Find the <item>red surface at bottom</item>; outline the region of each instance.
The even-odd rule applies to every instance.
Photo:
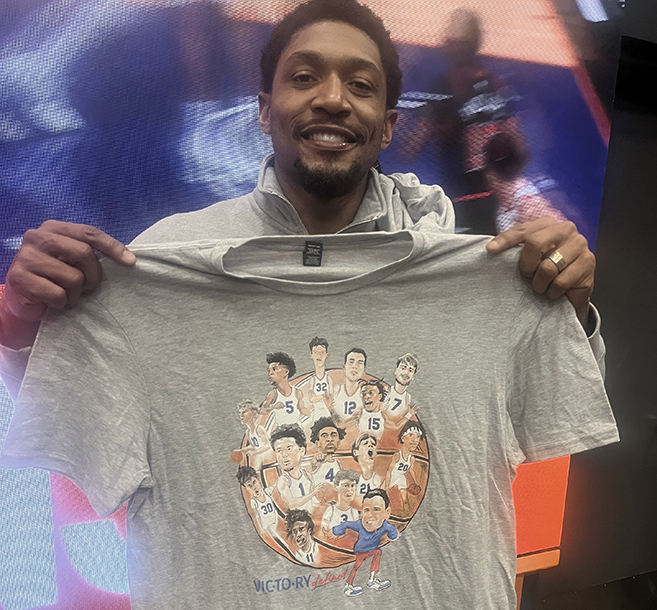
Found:
[[[516,518],[517,554],[521,555],[559,547],[561,540],[570,457],[566,457],[530,464],[521,465],[518,469],[516,479],[513,485],[513,490]]]
[[[72,524],[97,521],[101,519],[92,508],[83,492],[69,480],[61,476],[51,474],[51,485],[57,592],[57,603],[47,606],[48,610],[130,610],[129,596],[120,594],[105,592],[87,582],[76,570],[68,558],[62,538],[62,527]],[[125,538],[126,531],[125,522],[126,511],[124,507],[109,518],[114,521],[120,534]]]

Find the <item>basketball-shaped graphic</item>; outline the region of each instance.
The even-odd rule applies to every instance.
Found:
[[[355,561],[354,545],[364,531],[381,528],[379,548],[396,538],[410,523],[425,495],[429,473],[429,451],[425,430],[420,420],[421,407],[413,403],[408,388],[419,366],[415,357],[408,353],[398,359],[394,377],[389,383],[364,370],[365,351],[355,349],[353,368],[347,353],[344,368],[323,369],[326,357],[315,359],[316,371],[297,374],[293,359],[283,351],[267,355],[269,380],[273,388],[262,403],[246,399],[237,405],[239,417],[246,429],[240,444],[229,455],[234,464],[241,453],[237,475],[246,510],[243,518],[250,519],[264,544],[296,564],[319,568],[332,568]],[[377,522],[372,510],[385,513]]]

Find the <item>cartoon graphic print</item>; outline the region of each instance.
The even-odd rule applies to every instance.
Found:
[[[368,590],[383,591],[394,584],[378,575],[383,546],[398,539],[413,517],[425,495],[429,471],[429,453],[425,430],[418,418],[419,408],[412,401],[407,387],[415,379],[419,366],[417,358],[408,352],[397,358],[391,384],[366,371],[367,353],[362,347],[352,347],[346,352],[341,368],[329,368],[329,345],[326,339],[315,337],[309,343],[312,370],[297,375],[294,359],[283,350],[266,355],[268,381],[273,387],[260,405],[249,399],[238,404],[238,414],[246,429],[240,446],[230,454],[231,460],[239,465],[237,476],[247,511],[259,536],[267,546],[297,565],[316,568],[334,568],[345,565],[344,593],[351,598]],[[361,579],[358,574],[362,564],[370,561],[369,577]]]

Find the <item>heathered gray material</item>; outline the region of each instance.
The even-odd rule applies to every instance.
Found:
[[[538,298],[517,272],[517,252],[488,256],[484,238],[407,231],[312,237],[324,243],[324,263],[319,269],[300,265],[305,237],[281,237],[134,247],[139,263],[129,270],[104,261],[105,280],[99,290],[66,312],[48,312],[33,351],[0,462],[0,467],[42,467],[67,475],[86,492],[95,509],[106,516],[128,499],[129,559],[133,609],[317,609],[389,607],[446,610],[514,608],[515,543],[511,485],[517,465],[524,460],[547,459],[616,441],[618,437],[595,358],[569,303]],[[383,547],[379,578],[391,580],[391,587],[381,591],[368,589],[369,559],[355,576],[364,593],[346,601],[342,586],[353,561],[333,567],[301,565],[293,559],[297,548],[279,517],[276,541],[256,527],[246,491],[244,497],[229,455],[243,444],[244,430],[235,405],[246,397],[260,403],[270,389],[265,354],[281,350],[295,358],[298,378],[311,371],[307,342],[317,334],[330,340],[328,368],[340,369],[343,354],[356,345],[367,350],[367,373],[391,382],[397,357],[411,351],[421,363],[409,389],[426,433],[427,450],[415,452],[426,493],[409,523],[390,518],[403,534]],[[267,476],[276,476],[274,452],[265,458]],[[343,443],[341,460],[351,469],[350,443]],[[384,472],[393,455],[378,455],[377,470]],[[316,532],[321,557],[331,540]]]

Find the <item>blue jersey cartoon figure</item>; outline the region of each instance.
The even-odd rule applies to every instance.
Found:
[[[333,527],[332,531],[335,536],[343,536],[348,529],[357,532],[358,538],[353,549],[356,557],[355,564],[348,577],[344,589],[345,595],[352,597],[359,595],[363,592],[363,587],[353,585],[356,573],[366,559],[372,558],[370,577],[367,583],[367,588],[375,590],[382,590],[391,586],[391,582],[387,580],[381,580],[377,579],[381,554],[380,545],[385,536],[390,540],[396,540],[399,535],[397,529],[387,521],[391,511],[389,497],[383,489],[370,489],[363,498],[362,515],[361,519],[357,521],[346,521]]]

